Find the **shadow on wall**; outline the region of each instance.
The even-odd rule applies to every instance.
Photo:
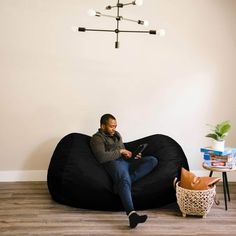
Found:
[[[58,142],[60,141],[61,137],[56,137],[58,138],[53,138],[46,141],[40,144],[34,149],[25,162],[23,168],[26,170],[47,170],[53,153]]]

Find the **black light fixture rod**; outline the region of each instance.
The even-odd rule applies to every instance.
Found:
[[[131,5],[135,5],[134,2],[130,2],[132,3],[117,3],[117,5],[113,6],[110,5],[105,8],[107,10],[111,10],[113,8],[117,8],[115,7],[119,8],[123,8],[124,6]]]
[[[84,32],[87,31],[91,31],[104,32],[113,32],[114,34],[115,30],[111,30],[99,29],[88,29],[86,28]]]
[[[104,17],[108,17],[116,19],[118,18],[118,20],[124,20],[137,23],[139,24],[143,24],[145,22],[141,20],[135,20],[127,18],[125,18],[122,16],[117,16],[109,15],[101,13],[100,12],[99,17],[103,16]]]
[[[113,30],[97,29],[90,29],[79,27],[78,30],[79,31],[83,32],[88,31],[106,32],[115,32],[117,35],[118,36],[118,35],[121,31],[122,34],[123,32],[128,33],[143,33],[156,34],[156,30],[142,31],[138,31],[122,30],[117,29]],[[117,41],[118,41],[118,37],[117,37]]]
[[[101,13],[100,16],[108,17],[112,18],[116,18],[116,16],[115,16],[104,14]]]
[[[131,3],[124,3],[123,6],[132,5],[134,5],[132,1]]]
[[[100,12],[99,18],[101,16],[108,17],[116,19],[118,18],[118,20],[124,20],[137,23],[139,24],[143,24],[144,21],[140,20],[135,20],[127,18],[125,18],[122,16],[114,16],[101,13]]]
[[[119,22],[121,18],[120,19],[119,10],[120,7],[117,7],[117,16],[116,19],[117,23],[117,27],[115,31],[116,35],[116,37],[115,48],[119,48]],[[118,0],[117,5],[117,6],[121,3],[118,2],[120,1]]]
[[[134,20],[127,18],[122,17],[121,19],[124,20],[132,22],[139,23],[139,20]]]
[[[117,29],[113,30],[97,29],[91,29],[83,28],[79,27],[79,31],[83,32],[88,31],[109,32],[115,32],[118,36],[118,33],[122,32],[129,33],[143,33],[156,34],[156,30],[142,31],[137,31],[123,30],[119,30]]]
[[[135,31],[123,30],[119,30],[119,32],[132,33],[143,33],[156,34],[156,30],[142,31]]]

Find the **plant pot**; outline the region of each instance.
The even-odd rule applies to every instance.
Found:
[[[212,145],[213,150],[220,151],[224,151],[225,141],[219,141],[213,140],[213,147]]]

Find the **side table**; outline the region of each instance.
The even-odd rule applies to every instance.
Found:
[[[203,164],[205,163],[203,161],[202,167],[205,169],[210,171],[209,177],[211,177],[214,171],[217,172],[222,172],[223,184],[224,197],[225,205],[225,210],[229,209],[227,207],[227,198],[228,196],[228,201],[230,201],[230,194],[229,189],[227,176],[227,172],[231,172],[236,170],[236,167],[232,168],[223,168],[211,167]]]

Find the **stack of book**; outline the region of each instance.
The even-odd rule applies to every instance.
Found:
[[[204,147],[206,148],[201,148],[200,151],[203,152],[204,164],[205,165],[209,167],[222,168],[227,168],[231,169],[236,167],[236,148],[225,147],[224,151],[220,151],[214,150],[209,147]]]

